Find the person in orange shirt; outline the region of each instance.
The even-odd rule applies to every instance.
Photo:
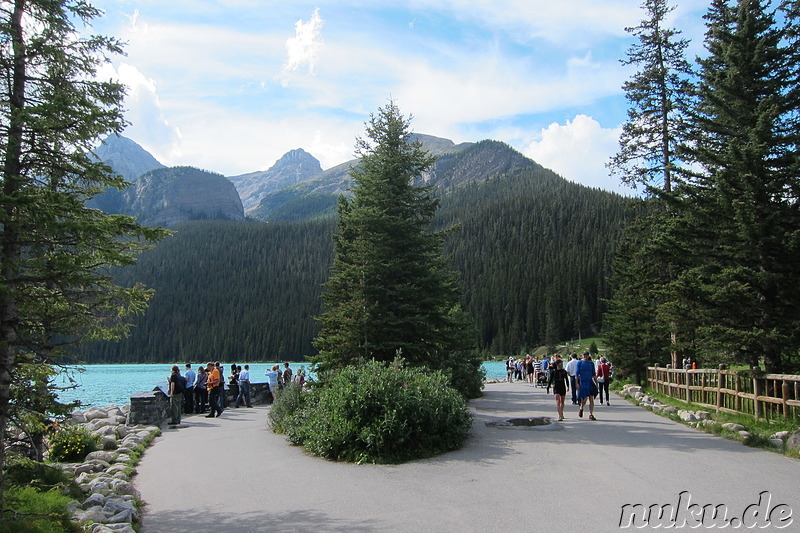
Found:
[[[219,407],[219,397],[221,389],[221,380],[219,371],[211,361],[207,365],[207,371],[208,377],[206,383],[206,387],[209,392],[209,399],[210,411],[208,415],[206,415],[207,418],[218,417],[222,414],[222,410]]]

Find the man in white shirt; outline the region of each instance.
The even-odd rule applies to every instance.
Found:
[[[239,387],[239,393],[235,402],[235,407],[238,408],[243,399],[246,406],[248,407],[252,407],[250,395],[250,388],[249,365],[244,365],[244,369],[239,371],[238,379]]]
[[[578,361],[576,353],[571,353],[570,359],[565,368],[570,378],[570,386],[572,397],[572,401],[573,405],[577,405],[577,396],[576,377],[577,363]]]
[[[184,410],[184,414],[192,414],[194,411],[194,388],[196,381],[196,372],[191,367],[191,363],[186,363],[184,377],[186,380],[186,388],[183,394],[184,402],[183,408]]]

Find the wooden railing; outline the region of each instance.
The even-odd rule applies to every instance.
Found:
[[[758,419],[770,419],[781,418],[800,420],[800,375],[767,374],[757,371],[737,371],[725,370],[723,364],[717,369],[700,369],[692,370],[676,369],[657,366],[648,367],[647,384],[649,388],[666,395],[713,410],[729,413],[750,415]]]

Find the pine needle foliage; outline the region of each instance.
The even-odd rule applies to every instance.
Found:
[[[320,319],[321,329],[314,343],[320,352],[313,360],[321,373],[372,360],[388,362],[400,355],[411,365],[448,369],[453,357],[460,357],[474,346],[476,335],[468,328],[458,305],[460,296],[453,272],[447,268],[441,251],[447,230],[434,232],[429,229],[439,203],[428,186],[414,186],[414,181],[430,168],[434,160],[412,136],[409,119],[404,117],[393,101],[373,115],[365,127],[368,140],[357,139],[359,163],[353,171],[352,198],[340,197],[338,205],[338,233],[334,236],[335,254],[331,275],[323,295],[325,310]],[[480,362],[476,359],[473,371],[477,374]]]

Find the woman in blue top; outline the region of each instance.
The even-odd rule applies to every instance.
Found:
[[[576,367],[576,378],[579,392],[578,399],[580,406],[578,416],[583,418],[583,411],[587,399],[589,400],[590,420],[596,420],[593,414],[594,406],[594,398],[598,393],[595,368],[594,364],[591,360],[589,352],[587,351],[583,353],[583,359],[579,361]]]

